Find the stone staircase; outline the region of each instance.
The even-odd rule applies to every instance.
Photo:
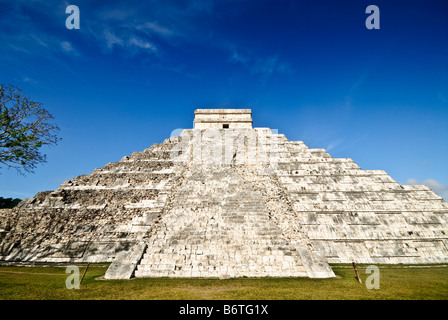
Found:
[[[230,277],[252,276],[307,276],[307,273],[295,248],[287,243],[278,227],[271,219],[262,195],[254,189],[251,183],[245,180],[229,166],[192,166],[186,176],[183,184],[176,192],[172,209],[162,217],[158,228],[150,239],[145,253],[135,273],[135,277],[157,277],[161,276],[180,277],[217,277],[226,275]]]

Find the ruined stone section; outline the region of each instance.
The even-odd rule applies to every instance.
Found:
[[[186,129],[177,137],[172,137],[141,152],[137,152],[66,182],[56,190],[40,192],[33,198],[24,200],[16,208],[0,210],[0,261],[77,262],[112,262],[106,278],[153,277],[165,276],[174,277],[272,277],[299,276],[320,278],[335,277],[328,263],[367,263],[371,264],[406,263],[448,263],[448,204],[426,186],[402,186],[381,170],[363,170],[351,159],[334,159],[323,149],[310,149],[301,141],[290,141],[282,134],[268,128],[253,128],[250,110],[196,110],[195,129]]]
[[[139,263],[145,251],[147,246],[145,242],[140,242],[139,244],[135,245],[128,251],[122,251],[117,255],[112,263],[107,270],[105,274],[105,279],[129,279],[133,277],[136,267]]]
[[[82,175],[64,183],[56,191],[40,192],[33,198],[22,201],[18,207],[10,210],[0,210],[0,223],[2,230],[0,248],[0,260],[11,261],[68,262],[111,262],[120,252],[128,251],[144,239],[162,213],[172,188],[177,185],[184,169],[182,165],[177,165],[174,170],[169,153],[175,139],[168,139],[162,144],[155,144],[145,151],[132,154],[115,163],[110,163],[100,169],[96,169],[89,175]]]
[[[311,251],[309,247],[297,246],[297,251],[307,272],[307,276],[311,278],[331,278],[336,277],[333,271],[329,265],[325,256],[319,252],[315,251]]]
[[[246,128],[251,129],[252,125],[251,110],[249,109],[195,109],[194,129],[199,129],[241,129]]]

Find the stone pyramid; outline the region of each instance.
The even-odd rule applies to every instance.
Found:
[[[426,186],[409,186],[397,184],[386,172],[378,170],[361,170],[352,159],[334,159],[323,149],[310,149],[302,141],[289,141],[285,136],[267,128],[252,128],[251,109],[199,109],[195,112],[194,129],[181,130],[179,134],[151,147],[66,182],[54,191],[39,192],[34,198],[23,200],[17,208],[0,210],[0,261],[22,261],[75,263],[88,262],[112,262],[106,273],[106,278],[115,279],[138,277],[291,277],[335,277],[329,263],[409,264],[448,263],[448,204]]]

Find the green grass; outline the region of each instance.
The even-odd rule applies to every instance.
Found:
[[[359,264],[358,269],[363,280],[363,285],[357,282],[353,268],[349,265],[339,266],[332,266],[337,278],[327,279],[292,278],[238,278],[222,280],[216,279],[202,279],[152,278],[125,280],[100,280],[107,269],[107,265],[96,264],[90,266],[79,290],[74,289],[68,290],[65,285],[66,278],[70,275],[65,273],[65,267],[0,267],[0,300],[6,300],[39,299],[50,300],[68,299],[72,300],[81,299],[87,300],[108,299],[162,299],[173,300],[177,299],[192,300],[200,299],[253,300],[261,299],[266,300],[333,299],[348,299],[352,300],[367,299],[448,299],[448,266],[433,266],[420,268],[397,266],[380,266],[380,289],[367,289],[364,282],[368,275],[365,272],[365,266]],[[84,270],[85,266],[80,266],[80,275]]]

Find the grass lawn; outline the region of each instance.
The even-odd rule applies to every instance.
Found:
[[[66,279],[70,274],[65,274],[65,267],[0,267],[0,300],[42,299],[47,300],[81,299],[85,300],[112,299],[137,300],[141,299],[192,300],[222,299],[229,300],[301,300],[348,299],[352,300],[367,299],[448,299],[448,266],[438,266],[411,267],[407,266],[379,266],[380,274],[380,288],[368,290],[364,283],[368,275],[365,271],[366,266],[357,265],[363,284],[357,282],[353,268],[349,265],[332,266],[337,278],[327,279],[287,278],[240,278],[221,280],[217,279],[155,278],[124,280],[101,280],[107,268],[107,264],[92,264],[89,268],[79,290],[66,288]],[[80,276],[83,273],[85,266],[80,266]]]

